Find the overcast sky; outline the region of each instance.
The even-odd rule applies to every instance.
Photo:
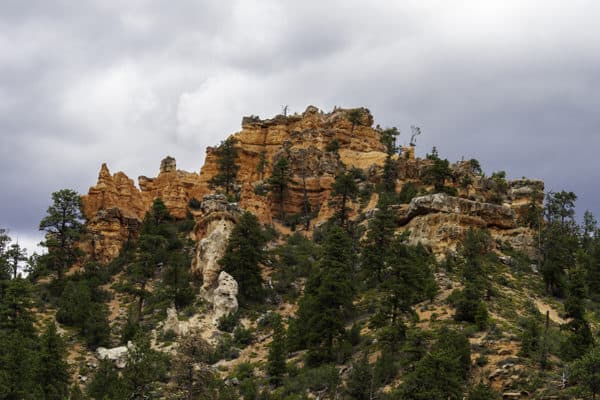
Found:
[[[417,151],[423,154],[436,144],[441,155],[455,161],[462,157],[479,159],[487,173],[503,168],[511,178],[526,176],[546,180],[548,190],[570,189],[579,195],[578,208],[600,214],[600,157],[600,1],[506,1],[388,1],[259,1],[27,0],[1,0],[0,11],[0,224],[29,246],[39,240],[38,224],[50,202],[50,193],[61,188],[73,188],[84,194],[95,183],[101,162],[107,162],[112,173],[122,169],[131,177],[157,175],[160,160],[168,154],[176,157],[179,169],[198,171],[203,162],[205,149],[239,129],[242,115],[256,114],[264,118],[280,113],[283,104],[300,113],[309,103],[328,111],[335,106],[367,106],[381,126],[397,126],[403,132],[400,142],[407,142],[411,123],[423,127]]]

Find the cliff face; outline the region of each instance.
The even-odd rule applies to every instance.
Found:
[[[254,117],[245,117],[242,122],[242,130],[236,134],[239,171],[237,177],[239,188],[239,206],[257,215],[262,223],[270,224],[278,211],[278,205],[274,203],[269,195],[257,195],[254,189],[270,176],[272,168],[278,158],[284,155],[289,159],[292,172],[292,181],[284,203],[286,214],[298,213],[303,209],[305,192],[312,210],[323,210],[320,219],[328,217],[326,202],[336,174],[342,169],[342,165],[367,169],[371,166],[381,165],[385,158],[384,147],[379,140],[379,132],[372,127],[373,119],[368,110],[360,109],[360,121],[353,126],[347,116],[349,111],[340,109],[330,113],[324,113],[313,107],[309,107],[302,115],[280,116],[265,121]],[[202,200],[204,196],[213,192],[208,182],[218,173],[218,162],[214,148],[208,147],[206,153],[206,161],[199,174],[177,170],[175,160],[169,156],[162,161],[159,174],[156,178],[138,177],[139,190],[122,171],[111,175],[106,164],[102,165],[97,182],[82,199],[91,239],[88,245],[95,248],[94,254],[100,261],[108,261],[116,256],[121,245],[130,235],[135,235],[137,227],[155,198],[161,198],[174,217],[185,218],[190,198]],[[327,152],[326,146],[335,140],[339,143],[339,152]],[[262,158],[267,164],[262,174],[257,167]]]
[[[203,193],[198,173],[192,173],[176,170],[175,160],[169,156],[162,161],[159,175],[155,178],[149,178],[142,176],[138,178],[140,189],[135,186],[133,180],[129,178],[122,171],[111,175],[106,164],[102,165],[96,185],[90,188],[88,194],[82,197],[84,215],[87,220],[86,226],[89,239],[84,245],[90,247],[95,258],[104,262],[109,261],[117,256],[122,245],[129,237],[136,237],[140,224],[155,198],[161,198],[174,216],[183,219],[186,215],[188,201],[192,198],[202,198]]]
[[[353,126],[348,119],[348,111],[340,109],[327,114],[310,105],[302,115],[278,116],[272,119],[262,120],[255,117],[245,117],[242,122],[242,131],[236,134],[240,168],[237,179],[240,186],[240,206],[256,214],[263,223],[271,223],[274,216],[278,214],[278,207],[271,198],[255,194],[255,188],[270,176],[270,172],[277,159],[285,155],[289,161],[292,173],[292,180],[284,205],[285,212],[289,215],[303,211],[305,191],[312,210],[320,209],[327,199],[336,174],[340,171],[343,165],[349,168],[355,167],[366,169],[373,165],[382,165],[385,158],[384,148],[379,139],[379,132],[372,127],[373,119],[369,111],[365,109],[360,109],[361,121]],[[217,173],[217,159],[213,148],[208,148],[205,163],[201,171],[201,182],[208,189],[208,180]],[[325,150],[327,145],[335,141],[339,143],[338,153]],[[267,166],[262,174],[258,167],[263,157]]]
[[[263,224],[272,224],[279,214],[279,207],[270,194],[260,192],[280,156],[289,160],[292,178],[282,206],[287,216],[303,212],[307,199],[314,214],[313,225],[318,225],[333,214],[328,202],[335,176],[345,169],[360,168],[366,177],[365,185],[379,182],[386,155],[379,128],[373,128],[373,119],[367,108],[355,109],[353,114],[360,116],[352,123],[348,110],[339,109],[327,114],[310,105],[304,113],[262,120],[257,117],[245,117],[242,121],[242,130],[235,135],[239,169],[235,187],[239,199],[234,211],[224,198],[208,197],[199,211],[188,208],[191,198],[201,201],[214,192],[208,182],[218,173],[218,160],[215,148],[207,147],[205,163],[198,174],[177,170],[175,159],[168,157],[162,160],[158,177],[138,177],[138,188],[122,171],[111,175],[105,163],[101,168],[97,183],[82,200],[90,239],[84,244],[99,261],[109,261],[117,255],[123,242],[136,235],[141,221],[155,198],[161,198],[174,217],[184,218],[190,210],[197,223],[194,238],[199,242],[193,268],[195,274],[203,277],[207,286],[202,289],[209,294],[215,286],[219,271],[216,260],[224,248],[226,238],[236,220],[235,215],[243,210],[253,212]],[[520,221],[532,201],[541,207],[539,193],[543,193],[543,182],[523,179],[507,183],[499,205],[491,204],[490,180],[474,173],[469,160],[451,165],[453,178],[446,183],[458,189],[458,197],[436,194],[415,198],[410,205],[399,206],[399,229],[410,229],[412,242],[423,242],[440,256],[453,247],[470,227],[487,227],[496,239],[508,242],[534,256],[534,233],[521,225]],[[414,147],[408,147],[396,158],[398,191],[408,182],[414,183],[421,193],[432,188],[423,183],[423,177],[433,160],[415,158]],[[368,216],[376,204],[376,194],[360,209]],[[466,189],[459,184],[466,175],[472,182]],[[360,211],[355,206],[352,215]]]

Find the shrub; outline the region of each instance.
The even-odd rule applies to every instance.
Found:
[[[252,343],[254,339],[252,331],[241,326],[237,326],[234,330],[233,332],[234,340],[236,344],[243,348],[244,347]]]
[[[340,144],[338,140],[336,139],[333,140],[327,144],[325,150],[328,152],[333,152],[337,153],[340,147]]]
[[[188,207],[192,209],[197,210],[201,208],[201,202],[197,199],[193,197],[193,198],[190,199],[188,203]]]
[[[400,204],[406,204],[410,203],[411,200],[418,195],[418,190],[415,184],[411,182],[406,182],[402,187],[398,195],[398,200]]]
[[[220,331],[232,333],[234,330],[238,322],[238,317],[237,313],[231,313],[229,314],[223,315],[223,316],[219,318],[217,327]]]

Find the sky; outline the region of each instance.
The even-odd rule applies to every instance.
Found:
[[[83,194],[96,182],[101,163],[107,162],[111,172],[122,170],[135,180],[139,175],[156,176],[162,157],[175,156],[179,168],[197,172],[203,164],[205,148],[240,130],[241,116],[254,114],[266,118],[280,113],[286,104],[291,112],[301,112],[310,104],[329,112],[334,106],[370,108],[377,124],[401,129],[400,143],[409,142],[411,124],[420,126],[423,132],[417,142],[417,153],[426,154],[434,144],[447,159],[478,158],[487,173],[504,169],[510,178],[531,177],[545,180],[547,190],[568,190],[577,193],[579,214],[588,209],[600,216],[600,135],[600,2],[593,0],[552,1],[502,0],[309,1],[201,0],[156,1],[132,0],[2,0],[0,8],[0,225],[31,250],[42,237],[37,228],[50,202],[50,192],[70,187]]]

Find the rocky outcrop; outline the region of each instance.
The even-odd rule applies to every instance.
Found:
[[[409,243],[414,245],[420,243],[429,248],[438,256],[442,256],[449,251],[453,251],[469,229],[488,228],[493,239],[509,244],[515,249],[521,251],[533,259],[538,256],[534,232],[527,228],[517,226],[517,215],[512,207],[479,202],[471,200],[449,196],[445,194],[433,194],[414,198],[408,207],[400,213],[400,223],[405,229],[410,231]]]
[[[495,227],[503,229],[511,229],[517,227],[516,213],[509,207],[475,201],[457,197],[449,196],[443,193],[438,193],[414,198],[410,203],[406,214],[401,218],[401,222],[408,222],[417,216],[436,213],[451,214],[459,215],[464,218],[469,218],[476,225],[484,227]]]
[[[132,346],[132,342],[128,342],[127,346],[122,346],[111,348],[98,347],[96,351],[97,356],[99,360],[107,359],[114,362],[115,366],[120,369],[125,368],[127,361],[127,355],[129,350]]]
[[[544,197],[544,182],[539,180],[521,179],[508,182],[508,196],[511,206],[515,211],[519,220],[526,215],[528,207],[533,203],[537,205],[537,207],[542,208]]]
[[[118,256],[124,242],[129,238],[134,238],[139,230],[141,221],[136,216],[128,216],[119,208],[99,209],[92,218],[87,221],[86,228],[88,240],[82,244],[86,253],[91,255],[95,259],[102,262],[108,262]]]
[[[235,185],[239,203],[228,203],[224,196],[211,196],[215,191],[208,182],[218,173],[218,159],[214,148],[207,148],[205,162],[199,174],[177,170],[175,159],[169,156],[161,161],[158,177],[139,177],[139,190],[122,171],[111,175],[106,165],[102,165],[97,183],[83,199],[89,237],[87,245],[99,260],[108,261],[115,257],[124,241],[136,235],[139,224],[155,198],[160,197],[174,216],[183,219],[190,210],[197,222],[193,237],[198,243],[192,267],[193,274],[203,280],[202,293],[209,299],[216,287],[220,269],[218,261],[222,256],[230,232],[241,209],[253,212],[263,224],[272,224],[279,213],[279,206],[264,188],[277,160],[284,156],[289,160],[291,179],[282,208],[288,216],[304,212],[307,200],[314,219],[311,225],[317,226],[333,214],[329,204],[331,189],[336,175],[345,168],[361,168],[367,179],[363,186],[379,184],[386,155],[384,146],[380,141],[380,127],[373,128],[373,119],[368,109],[337,109],[327,114],[310,105],[303,113],[262,120],[255,116],[243,118],[241,131],[235,134],[239,168]],[[471,161],[460,161],[450,166],[453,177],[445,183],[459,190],[460,197],[437,194],[418,197],[399,213],[400,225],[412,231],[414,240],[429,242],[433,248],[441,249],[448,245],[452,246],[468,227],[486,227],[520,246],[529,247],[528,232],[516,231],[531,202],[541,207],[543,182],[524,179],[508,182],[506,191],[495,197],[505,205],[488,204],[485,199],[490,197],[489,180],[476,173]],[[401,154],[393,156],[397,167],[397,191],[407,182],[415,183],[419,190],[431,191],[432,187],[424,184],[421,178],[434,161],[415,157],[415,147],[403,147]],[[199,210],[191,209],[187,206],[192,198],[203,200]],[[367,212],[375,206],[374,195],[362,210]],[[353,125],[348,115],[357,112],[360,117]],[[359,210],[354,207],[350,215],[356,216]]]
[[[117,256],[124,242],[129,238],[137,236],[140,224],[155,198],[162,198],[172,215],[178,218],[186,217],[188,201],[192,198],[201,198],[204,192],[199,184],[199,174],[176,170],[175,158],[167,157],[161,161],[160,174],[155,178],[139,177],[140,190],[135,186],[133,181],[122,172],[111,174],[106,164],[102,164],[96,185],[90,188],[87,195],[82,196],[83,212],[87,221],[86,227],[89,234],[82,246],[99,261],[108,262]]]
[[[313,210],[319,210],[321,206],[329,197],[330,190],[336,174],[344,164],[348,168],[356,167],[367,170],[371,165],[382,165],[386,157],[385,150],[379,139],[379,130],[372,127],[373,119],[368,109],[358,109],[362,120],[353,127],[348,117],[349,110],[337,109],[330,113],[325,113],[310,105],[303,114],[287,116],[281,115],[271,119],[263,120],[257,117],[245,117],[242,121],[242,130],[235,135],[239,157],[239,170],[237,180],[240,185],[240,206],[257,215],[262,223],[271,223],[274,216],[278,215],[278,207],[269,196],[255,193],[255,187],[263,182],[269,177],[273,166],[278,158],[284,156],[288,158],[292,172],[292,180],[284,204],[284,209],[287,215],[303,212],[305,194]],[[213,148],[207,149],[206,161],[201,171],[201,180],[208,188],[208,181],[217,173],[217,161]],[[261,158],[267,162],[267,168],[261,173],[258,167]],[[328,145],[335,141],[339,144],[339,149],[333,152]]]
[[[238,310],[238,303],[237,299],[238,291],[238,284],[233,277],[224,271],[221,271],[218,278],[218,286],[214,291],[212,300],[214,308],[214,320],[217,321],[223,316],[236,313]]]
[[[349,109],[336,109],[330,113],[325,113],[310,105],[304,113],[263,120],[257,117],[245,117],[242,121],[242,130],[235,134],[239,169],[237,177],[237,184],[240,207],[257,215],[261,222],[270,224],[279,209],[269,195],[256,190],[270,176],[272,168],[278,158],[288,157],[293,177],[285,197],[284,210],[289,215],[303,211],[307,199],[313,212],[317,211],[327,202],[335,176],[343,166],[347,168],[357,167],[366,171],[373,167],[381,167],[386,156],[378,128],[372,128],[373,119],[368,109],[358,109],[359,121],[353,125],[349,118]],[[84,214],[95,236],[95,243],[101,243],[96,252],[100,260],[107,261],[115,257],[122,244],[128,237],[135,236],[137,224],[132,221],[141,221],[155,198],[161,198],[171,213],[178,218],[184,218],[188,210],[188,203],[192,198],[201,199],[215,190],[208,184],[218,171],[218,162],[215,149],[208,147],[206,153],[206,161],[199,174],[177,170],[175,159],[169,156],[162,160],[158,176],[153,178],[142,176],[138,178],[139,188],[122,172],[111,175],[106,164],[102,165],[97,184],[89,189],[88,195],[83,196]],[[324,220],[329,216],[327,210],[317,216],[317,220]],[[258,166],[262,159],[266,162],[266,168],[261,172]],[[227,227],[221,226],[222,234],[226,234]],[[330,145],[337,141],[337,151]],[[214,230],[205,223],[204,227]]]
[[[236,203],[229,203],[224,195],[212,195],[204,197],[198,212],[195,216],[197,223],[194,232],[197,243],[195,255],[192,265],[192,274],[202,279],[201,295],[211,302],[213,292],[218,284],[218,279],[221,268],[218,261],[223,257],[231,231],[241,215],[241,210]]]

